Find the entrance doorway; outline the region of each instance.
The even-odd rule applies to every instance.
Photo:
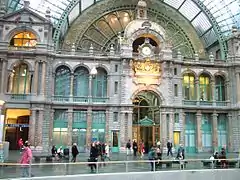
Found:
[[[152,91],[140,91],[135,97],[133,101],[134,108],[133,111],[133,136],[132,136],[137,142],[139,145],[143,140],[145,147],[145,152],[148,153],[149,149],[154,145],[155,145],[156,141],[160,139],[160,99],[157,94]]]
[[[18,141],[21,137],[23,141],[24,142],[28,140],[29,124],[30,110],[26,109],[7,109],[6,112],[6,117],[4,127],[5,125],[5,141],[8,141],[9,143],[9,149],[11,150],[15,150],[19,149],[18,145]]]

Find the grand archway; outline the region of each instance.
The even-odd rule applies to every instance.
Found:
[[[160,98],[155,92],[151,91],[143,90],[145,91],[141,91],[134,97],[133,102],[134,107],[133,110],[133,130],[132,128],[133,135],[132,137],[139,143],[143,141],[145,146],[145,151],[148,152],[148,149],[152,147],[155,143],[156,141],[160,139],[160,108],[161,100]]]

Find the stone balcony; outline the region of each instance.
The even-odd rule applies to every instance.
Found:
[[[198,106],[199,107],[210,107],[221,108],[225,108],[230,107],[230,102],[228,101],[205,101],[189,100],[183,100],[183,106],[194,107]]]

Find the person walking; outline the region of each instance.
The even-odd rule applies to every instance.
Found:
[[[20,161],[21,166],[22,170],[22,177],[30,177],[30,176],[32,177],[33,176],[30,171],[30,166],[32,159],[32,150],[30,148],[30,143],[27,141],[26,141],[23,147],[23,150],[22,155]]]
[[[167,148],[168,152],[167,150],[167,156],[171,155],[172,158],[173,156],[172,150],[172,146],[173,146],[171,141],[169,140],[167,143]]]
[[[75,142],[72,147],[72,158],[71,162],[76,162],[76,158],[79,153],[77,146],[77,145]]]
[[[131,152],[131,141],[130,138],[126,145],[126,149],[127,157]]]

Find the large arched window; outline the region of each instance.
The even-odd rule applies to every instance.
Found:
[[[15,66],[14,67],[11,74],[10,74],[8,82],[8,92],[15,94],[26,94],[30,93],[31,89],[31,74],[30,76],[28,65],[24,63],[20,63],[19,65]]]
[[[73,87],[73,96],[78,97],[87,97],[89,94],[89,71],[84,67],[79,67],[75,70],[74,74]]]
[[[25,32],[21,32],[13,36],[11,40],[10,41],[10,46],[19,47],[35,47],[37,43],[37,39],[35,35],[32,33],[28,31],[23,31]]]
[[[95,77],[93,78],[92,83],[92,94],[93,98],[103,98],[107,97],[107,72],[102,68],[97,68],[97,73]]]
[[[211,99],[211,93],[212,95],[211,90],[210,77],[208,75],[204,74],[202,74],[199,78],[199,95],[200,95],[199,97],[201,101],[210,101]]]
[[[183,77],[183,95],[185,100],[194,100],[196,99],[195,90],[195,78],[193,74],[185,74]]]
[[[70,95],[70,91],[71,87],[70,89],[71,79],[71,72],[69,68],[65,66],[61,66],[56,69],[55,80],[55,95],[58,96],[68,96]]]
[[[223,101],[227,100],[225,98],[225,88],[224,83],[225,81],[223,77],[219,75],[215,77],[215,100],[218,101]]]

